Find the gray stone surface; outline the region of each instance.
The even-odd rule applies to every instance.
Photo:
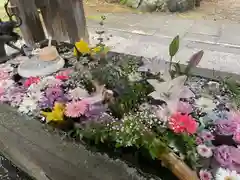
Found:
[[[137,169],[130,168],[124,163],[119,160],[111,160],[108,156],[97,153],[92,153],[86,150],[84,146],[70,141],[63,141],[60,136],[55,133],[49,133],[41,123],[33,119],[22,116],[10,107],[6,105],[0,105],[0,152],[20,168],[33,177],[39,180],[107,180],[144,180],[145,178],[141,177],[136,170]]]
[[[167,11],[167,5],[166,7],[167,1],[168,0],[142,0],[140,6],[139,5],[138,9],[144,12],[153,12],[157,10],[162,11]]]
[[[203,49],[205,53],[202,60],[199,65],[199,67],[232,73],[240,74],[240,65],[239,61],[240,57],[240,24],[235,24],[224,21],[212,21],[196,20],[196,21],[179,18],[171,16],[162,16],[154,14],[138,15],[124,14],[128,17],[123,20],[117,18],[121,15],[115,14],[117,15],[111,15],[111,23],[108,24],[106,28],[106,34],[113,34],[107,42],[105,43],[110,46],[112,50],[117,52],[147,57],[151,58],[156,56],[161,57],[167,60],[169,59],[168,52],[168,46],[172,39],[175,35],[180,35],[180,50],[176,56],[176,60],[180,60],[181,63],[186,64],[192,54],[197,51]],[[96,37],[91,25],[95,21],[88,21],[90,34],[92,38],[92,43],[96,43]],[[124,25],[121,26],[122,22]],[[110,29],[110,33],[108,31]]]
[[[138,8],[141,0],[127,0],[126,3],[127,6],[137,9],[135,8]]]
[[[33,56],[33,57],[22,62],[18,67],[18,74],[21,76],[26,78],[40,76],[45,76],[56,72],[64,67],[65,61],[63,58],[59,57],[56,60],[52,61],[44,61],[39,59],[38,56]]]

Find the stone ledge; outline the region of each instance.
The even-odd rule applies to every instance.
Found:
[[[0,105],[0,152],[22,170],[38,180],[68,180],[72,179],[95,180],[110,180],[114,179],[119,180],[144,180],[146,179],[139,175],[136,169],[130,168],[124,163],[122,161],[112,160],[105,155],[101,155],[98,153],[92,153],[86,150],[84,146],[76,143],[66,141],[62,141],[60,136],[54,133],[47,132],[41,123],[35,120],[22,116],[9,106],[5,105]]]

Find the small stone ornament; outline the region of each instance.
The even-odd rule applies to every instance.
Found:
[[[20,64],[18,68],[18,74],[21,76],[26,78],[34,76],[45,76],[54,73],[63,68],[65,63],[64,59],[60,57],[56,49],[56,47],[52,46],[48,46],[44,48],[38,53],[38,54],[30,58],[29,58]]]

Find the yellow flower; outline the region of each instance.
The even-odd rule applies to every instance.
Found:
[[[93,48],[92,51],[93,54],[100,53],[107,54],[107,53],[109,50],[110,49],[106,46],[97,46]]]
[[[99,46],[96,46],[96,47],[92,49],[93,54],[94,53],[97,53],[101,51],[103,49]]]
[[[77,49],[80,53],[85,54],[89,54],[90,53],[90,49],[88,45],[88,43],[87,43],[81,39],[80,41],[75,43],[74,54],[76,57],[77,55]]]
[[[42,111],[41,114],[46,117],[47,124],[48,123],[52,121],[56,122],[61,121],[65,120],[64,119],[64,105],[60,103],[55,103],[54,107],[53,108],[52,112],[46,112]]]

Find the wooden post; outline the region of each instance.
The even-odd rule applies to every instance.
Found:
[[[89,41],[89,37],[86,25],[86,19],[84,10],[83,5],[83,0],[72,0],[73,13],[74,13],[76,25],[77,25],[78,34],[78,38],[77,40],[80,40],[78,39],[83,38],[87,43]]]
[[[10,0],[11,4],[12,5],[17,7],[19,13],[18,15],[20,16],[22,20],[22,24],[20,27],[22,34],[23,37],[26,43],[26,44],[31,45],[35,44],[34,43],[45,39],[45,35],[43,30],[39,15],[38,14],[37,8],[35,4],[35,1],[31,0]]]
[[[73,43],[80,40],[82,38],[86,41],[88,42],[88,35],[86,26],[86,22],[85,15],[83,7],[83,1],[81,0],[67,0],[69,1],[63,0],[56,0],[59,2],[60,8],[61,17],[65,20],[66,27],[66,31],[67,30],[70,42]]]
[[[83,7],[83,3],[82,0],[67,0],[69,1],[63,0],[46,0],[46,4],[44,7],[40,7],[44,21],[47,30],[49,35],[51,35],[54,39],[59,40],[59,38],[64,39],[70,40],[71,43],[78,41],[82,38],[86,41],[88,42],[88,34],[86,26],[86,21]]]
[[[37,6],[41,11],[42,16],[43,20],[44,29],[46,30],[47,35],[52,37],[52,39],[59,41],[65,41],[69,40],[68,34],[66,30],[66,25],[64,20],[61,16],[61,14],[59,11],[60,6],[59,5],[58,1],[54,0],[48,1],[50,0],[48,0],[43,1],[45,2],[41,1],[42,3],[40,4],[38,3]],[[39,2],[38,0],[36,0],[36,3]]]

